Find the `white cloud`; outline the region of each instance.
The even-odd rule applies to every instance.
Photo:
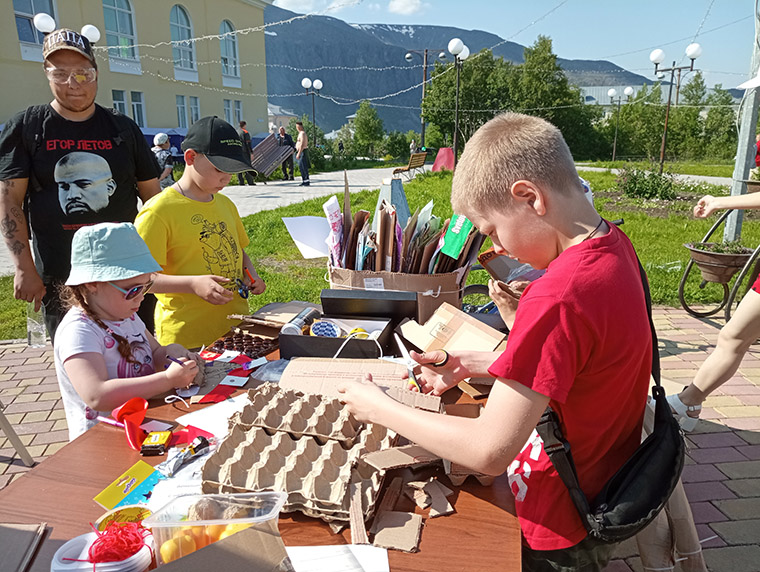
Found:
[[[391,13],[403,15],[410,15],[421,12],[423,8],[423,4],[422,0],[390,0],[388,7],[388,11]]]
[[[381,8],[380,4],[376,3],[371,3],[368,5],[368,9],[373,12],[377,12],[381,10]]]
[[[313,11],[315,7],[315,2],[311,0],[275,0],[273,4],[281,8],[300,13],[307,13]]]
[[[278,7],[302,14],[310,13],[325,14],[335,13],[358,4],[362,0],[276,0],[272,3]]]

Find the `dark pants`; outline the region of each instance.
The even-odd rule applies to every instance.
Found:
[[[600,572],[604,569],[611,558],[616,544],[602,542],[591,537],[587,536],[584,540],[574,546],[565,549],[555,550],[534,550],[523,544],[522,549],[522,572]]]
[[[154,294],[148,293],[144,295],[143,300],[137,313],[145,324],[147,329],[151,334],[155,334],[155,308],[157,300]]]
[[[309,183],[309,172],[308,170],[310,166],[309,158],[308,149],[304,149],[301,153],[300,157],[298,160],[299,170],[300,170],[303,183]]]
[[[282,164],[283,178],[285,180],[294,180],[294,161],[292,153]]]
[[[57,328],[68,310],[63,308],[59,295],[60,283],[44,283],[46,290],[46,294],[43,299],[42,304],[43,316],[47,331],[51,339],[51,343],[55,343],[55,335]]]
[[[247,172],[238,173],[238,180],[239,184],[244,185],[255,185],[255,181],[251,171],[245,171]]]

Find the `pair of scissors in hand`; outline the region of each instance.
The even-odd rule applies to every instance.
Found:
[[[246,299],[249,297],[249,293],[250,287],[244,283],[241,279],[235,277],[235,285],[237,289],[238,293],[242,298]]]
[[[398,334],[394,333],[394,337],[401,353],[402,357],[406,363],[408,374],[408,384],[410,388],[414,387],[421,393],[421,387],[414,373],[413,368],[418,364],[413,360]]]

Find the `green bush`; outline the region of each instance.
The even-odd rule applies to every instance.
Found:
[[[616,182],[618,190],[628,197],[634,198],[668,200],[672,200],[676,198],[675,178],[671,173],[664,173],[661,175],[652,170],[644,170],[633,167],[630,168],[626,167],[619,170]]]

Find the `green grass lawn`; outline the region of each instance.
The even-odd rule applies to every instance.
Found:
[[[678,306],[677,289],[689,255],[682,243],[700,240],[714,222],[715,216],[705,221],[691,217],[691,208],[703,192],[728,192],[718,187],[701,187],[683,192],[675,201],[646,201],[621,197],[615,188],[615,175],[608,172],[580,172],[591,183],[597,208],[607,220],[624,219],[623,229],[633,242],[649,276],[654,304]],[[301,300],[318,302],[321,290],[328,287],[325,259],[303,260],[280,218],[307,215],[323,216],[322,205],[327,198],[317,198],[293,205],[244,217],[244,223],[251,240],[247,251],[267,285],[267,290],[262,296],[253,296],[248,300],[252,311],[271,301]],[[451,216],[450,196],[451,174],[427,173],[404,185],[411,211],[433,199],[435,204],[434,214],[443,217]],[[12,339],[25,337],[24,303],[13,300],[13,277],[2,277],[0,281],[0,339]],[[698,272],[694,269],[686,291],[688,303],[701,303],[719,299],[722,293],[713,283],[703,290],[699,289]],[[760,243],[760,215],[750,212],[744,221],[742,243],[753,248]],[[378,194],[376,190],[352,194],[352,212],[362,209],[374,212]],[[472,273],[468,281],[483,283],[488,279],[484,271]]]
[[[709,163],[683,162],[670,163],[666,161],[664,165],[664,170],[673,173],[692,175],[723,177],[733,177],[734,163],[728,163],[721,164]],[[634,167],[646,170],[652,169],[652,163],[645,161],[628,162],[628,161],[599,161],[595,162],[583,162],[579,168],[582,169],[585,164],[590,167],[613,168]]]

